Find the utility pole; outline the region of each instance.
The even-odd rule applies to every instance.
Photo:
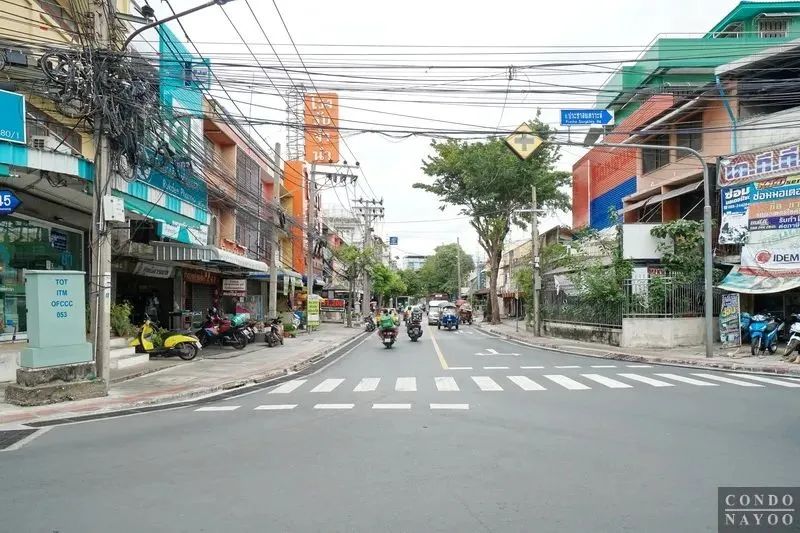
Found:
[[[313,251],[316,235],[316,183],[315,179],[316,167],[316,163],[312,163],[310,171],[307,176],[307,192],[308,196],[307,217],[307,240],[308,244],[306,258],[307,295],[309,299],[313,292],[313,277],[314,273],[313,264]]]
[[[271,243],[272,247],[272,254],[270,266],[269,296],[268,301],[269,312],[268,316],[271,320],[277,318],[277,301],[278,275],[279,243],[278,228],[280,225],[280,200],[281,196],[280,191],[283,180],[282,171],[279,164],[280,159],[280,143],[276,143],[274,148],[275,160],[275,176],[273,190],[273,227]]]
[[[532,303],[532,315],[534,335],[540,336],[540,321],[539,292],[541,284],[539,273],[539,250],[538,227],[537,200],[536,187],[532,185],[531,229],[532,247],[531,251],[532,259]]]
[[[364,217],[364,249],[367,250],[371,246],[372,236],[372,224],[377,218],[382,218],[384,213],[383,200],[378,201],[374,200],[365,200],[360,198],[355,200],[356,206],[354,210],[360,215]],[[368,270],[364,271],[364,291],[362,305],[362,315],[367,316],[370,312],[371,290],[370,278]]]
[[[91,234],[91,247],[93,254],[93,262],[91,275],[92,313],[91,327],[97,376],[104,381],[107,387],[110,381],[110,322],[111,290],[111,245],[103,198],[110,193],[110,141],[107,135],[103,133],[102,128],[98,128],[95,134],[97,157],[95,169],[93,198],[94,204]],[[94,18],[96,38],[100,49],[108,50],[111,45],[111,21],[108,17],[114,17],[115,4],[107,0],[95,2]],[[103,124],[102,115],[102,107],[98,111],[97,124]]]
[[[462,276],[460,258],[461,251],[460,242],[459,238],[457,236],[457,274],[458,278],[457,283],[457,287],[456,302],[461,298],[460,291],[460,287]]]

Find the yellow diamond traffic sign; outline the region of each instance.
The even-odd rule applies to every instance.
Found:
[[[527,160],[537,149],[541,145],[543,141],[540,137],[534,134],[532,129],[525,122],[516,129],[514,133],[506,137],[505,141],[515,154],[523,160]]]

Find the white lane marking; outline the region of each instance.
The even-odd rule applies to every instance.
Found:
[[[375,391],[377,388],[381,378],[362,378],[355,388],[354,387],[353,392],[360,392]]]
[[[458,367],[448,366],[448,370],[471,370],[474,368],[470,366],[466,367]]]
[[[303,385],[307,380],[305,379],[298,379],[283,383],[274,389],[268,392],[268,394],[282,394],[289,393],[293,391]]]
[[[561,386],[570,390],[585,390],[591,388],[566,376],[560,375],[544,375],[545,378],[549,379],[554,382]]]
[[[406,410],[411,409],[411,403],[373,403],[372,409],[381,410]]]
[[[642,364],[631,364],[627,365],[624,365],[628,368],[652,368],[652,365]]]
[[[298,404],[266,404],[255,407],[255,410],[290,410],[296,408]]]
[[[484,366],[483,369],[488,370],[494,370],[509,369],[509,367],[507,366]]]
[[[520,369],[543,369],[546,367],[542,366],[520,366]]]
[[[13,451],[21,448],[33,440],[46,433],[56,426],[49,426],[47,427],[39,428],[38,430],[23,438],[13,444],[2,449],[0,449],[0,453]],[[31,429],[27,426],[23,426],[18,429]],[[8,429],[15,429],[13,426]]]
[[[577,365],[565,365],[559,366],[557,365],[553,367],[557,369],[568,369],[581,368],[581,366]]]
[[[713,374],[697,373],[693,373],[694,376],[702,377],[703,378],[730,384],[746,387],[763,387],[763,385],[759,384],[725,377]]]
[[[542,386],[525,376],[507,376],[509,380],[513,382],[521,388],[526,391],[538,391],[547,390]]]
[[[517,353],[500,353],[495,350],[496,349],[489,348],[485,350],[487,353],[478,352],[473,355],[480,356],[488,356],[492,355],[492,356],[496,355],[505,356],[518,356],[521,354]]]
[[[494,380],[487,376],[471,376],[472,380],[476,383],[481,390],[486,391],[503,391],[502,387],[494,381]]]
[[[237,409],[241,406],[237,405],[232,406],[208,406],[195,409],[196,412],[205,412],[226,411],[232,411]]]
[[[742,374],[732,373],[728,373],[728,375],[735,376],[765,383],[777,385],[786,387],[795,388],[800,387],[800,383],[779,380],[777,379],[760,376]]]
[[[676,374],[662,373],[658,373],[654,375],[693,385],[700,386],[720,386],[716,383],[711,383]]]
[[[435,382],[436,386],[439,391],[458,391],[460,390],[454,378],[450,377],[435,377]]]
[[[343,378],[330,378],[324,380],[310,391],[310,392],[314,393],[319,392],[330,392],[340,385],[344,380]]]
[[[591,365],[591,368],[616,368],[616,365]]]
[[[599,374],[581,374],[581,376],[606,386],[610,388],[632,388],[632,386],[630,385]]]
[[[469,410],[469,404],[450,404],[434,403],[430,403],[430,410]]]
[[[409,392],[413,392],[417,391],[417,385],[415,377],[401,377],[396,379],[395,391]]]
[[[674,384],[655,379],[648,377],[630,373],[619,373],[618,375],[622,377],[647,384],[656,387],[669,387],[674,386]]]
[[[355,405],[351,403],[347,404],[342,403],[332,404],[319,403],[319,404],[314,405],[314,409],[334,410],[339,409],[352,409]]]

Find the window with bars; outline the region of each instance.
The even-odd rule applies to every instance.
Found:
[[[702,121],[697,117],[681,123],[677,126],[676,135],[676,145],[685,147],[700,151],[703,145],[702,138]],[[680,158],[686,156],[685,152],[677,151],[677,157]]]
[[[788,19],[782,18],[763,18],[759,20],[759,33],[761,38],[783,38],[787,36],[788,30]]]
[[[261,204],[261,193],[260,170],[255,161],[242,150],[237,147],[236,176],[237,174],[237,200],[241,203],[245,204],[257,212]]]
[[[641,149],[642,165],[642,173],[646,174],[669,164],[669,150],[658,148]],[[660,135],[650,139],[646,144],[655,145],[669,145],[669,137],[666,135]]]

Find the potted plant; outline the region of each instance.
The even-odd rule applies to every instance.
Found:
[[[292,337],[292,338],[296,337],[296,328],[293,323],[289,323],[287,324],[283,324],[282,331],[283,329],[283,334],[284,338],[288,337]]]

